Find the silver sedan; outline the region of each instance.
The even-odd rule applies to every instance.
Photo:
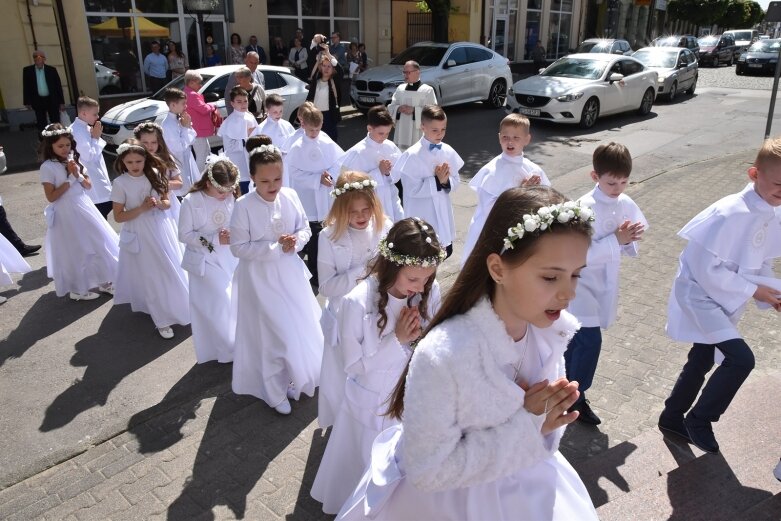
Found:
[[[647,67],[658,72],[658,80],[657,95],[666,97],[669,101],[673,101],[680,92],[684,91],[690,95],[694,94],[698,78],[698,62],[693,52],[685,48],[655,47],[646,47],[635,52],[633,56]]]

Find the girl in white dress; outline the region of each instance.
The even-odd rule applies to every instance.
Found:
[[[7,286],[13,284],[12,273],[16,273],[23,274],[31,271],[31,268],[18,251],[4,236],[0,235],[0,287]],[[4,303],[8,300],[4,296],[0,296],[0,304]]]
[[[292,411],[289,399],[298,399],[301,393],[312,396],[318,384],[324,338],[319,323],[321,311],[309,285],[310,274],[298,253],[311,237],[306,215],[295,191],[282,186],[282,158],[279,149],[272,145],[263,145],[252,151],[250,158],[250,174],[256,186],[255,191],[247,193],[237,201],[231,219],[231,251],[240,260],[235,272],[233,294],[238,310],[234,356],[232,388],[236,394],[248,394],[258,397],[282,414],[288,414]]]
[[[230,250],[230,232],[228,228],[235,201],[240,196],[239,185],[239,173],[237,167],[225,157],[211,156],[207,160],[207,168],[202,178],[192,186],[189,194],[184,198],[178,228],[180,241],[186,245],[182,266],[188,272],[191,322],[197,362],[202,363],[214,360],[223,363],[232,362],[236,325],[236,311],[231,302],[232,281],[237,262]]]
[[[322,429],[333,424],[343,396],[345,375],[342,357],[339,351],[336,319],[341,299],[356,286],[359,279],[365,275],[367,262],[376,254],[379,241],[391,227],[392,223],[384,214],[382,206],[375,190],[377,183],[364,173],[349,171],[341,174],[332,193],[335,200],[323,224],[324,228],[319,237],[318,273],[319,277],[319,293],[327,298],[321,321],[324,338],[323,362],[320,375],[320,386],[318,398],[318,423]]]
[[[168,185],[169,193],[173,195],[183,196],[187,193],[181,193],[183,186],[183,182],[180,169],[174,157],[168,148],[163,136],[162,127],[153,122],[146,122],[135,127],[134,132],[134,136],[144,147],[149,153],[155,155],[161,162],[164,166],[168,180]],[[175,223],[179,222],[181,204],[178,197],[169,197],[170,207],[169,211],[171,216]]]
[[[181,267],[182,255],[175,224],[168,214],[170,206],[167,176],[158,175],[166,169],[155,156],[147,152],[139,141],[131,138],[120,145],[117,150],[118,155],[113,167],[119,175],[114,181],[112,189],[113,212],[116,221],[121,224],[119,265],[114,304],[130,303],[132,310],[146,313],[150,315],[160,335],[167,339],[174,337],[173,324],[185,325],[190,323],[189,311],[188,280]]]
[[[79,157],[71,131],[57,122],[46,127],[40,147],[40,156],[45,159],[40,168],[40,178],[46,198],[49,203],[44,212],[47,224],[45,244],[48,276],[54,279],[56,296],[69,295],[72,300],[92,300],[98,298],[98,294],[89,290],[96,287],[103,293],[114,294],[112,282],[116,281],[119,252],[118,236],[99,212],[87,194],[91,186],[88,174],[79,161]]]
[[[577,419],[577,412],[566,413],[578,396],[577,383],[565,380],[563,352],[579,324],[565,309],[574,295],[580,270],[584,267],[590,239],[592,212],[547,187],[536,186],[506,190],[496,201],[473,251],[417,347],[391,398],[388,414],[402,423],[383,431],[374,442],[370,466],[350,499],[344,504],[337,519],[425,520],[597,520],[596,513],[583,482],[557,449],[565,426]]]
[[[435,279],[437,265],[445,259],[446,253],[440,246],[432,227],[420,219],[408,218],[396,223],[379,245],[379,254],[369,265],[369,275],[344,297],[338,312],[339,334],[339,349],[344,361],[343,381],[344,396],[312,489],[312,496],[323,503],[324,513],[335,514],[350,496],[369,462],[372,444],[377,435],[385,429],[398,423],[396,419],[384,415],[388,400],[412,352],[412,348],[426,324],[439,308],[440,298],[439,286]]]

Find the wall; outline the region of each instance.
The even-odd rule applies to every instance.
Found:
[[[243,45],[248,45],[250,35],[256,35],[259,43],[268,52],[269,34],[267,20],[268,13],[266,1],[258,1],[234,0],[234,22],[228,24],[228,34],[237,33],[241,36]]]

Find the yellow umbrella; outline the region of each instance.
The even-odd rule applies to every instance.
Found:
[[[157,24],[143,17],[136,17],[126,18],[122,21],[128,25],[124,27],[119,27],[118,17],[113,17],[103,22],[90,26],[92,35],[97,35],[113,37],[128,37],[134,35],[134,23],[138,23],[140,35],[141,37],[164,38],[168,38],[170,33],[168,28]]]

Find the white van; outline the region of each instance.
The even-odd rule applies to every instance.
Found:
[[[731,34],[734,38],[736,46],[735,57],[736,61],[741,53],[745,52],[751,44],[758,40],[759,36],[757,30],[753,29],[741,29],[735,30],[724,31],[724,34]]]

